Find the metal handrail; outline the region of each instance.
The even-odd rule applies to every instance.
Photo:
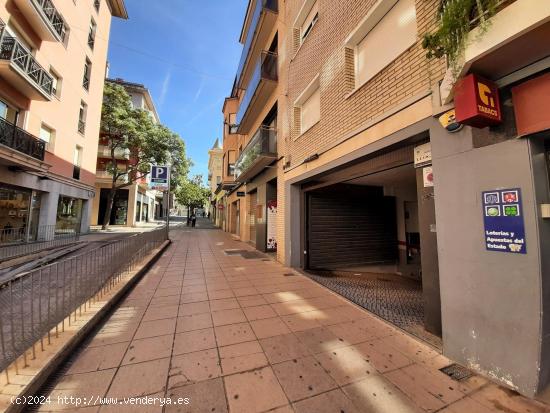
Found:
[[[0,371],[4,370],[21,356],[25,356],[29,349],[35,350],[34,344],[46,337],[50,337],[51,332],[62,333],[68,321],[70,325],[72,316],[80,309],[86,311],[86,304],[95,297],[111,289],[127,274],[136,269],[143,257],[162,244],[168,238],[165,227],[152,231],[138,234],[111,242],[73,257],[44,266],[5,281],[0,290]]]
[[[73,243],[78,241],[80,224],[75,224],[72,226],[61,228],[55,225],[48,225],[35,227],[31,226],[5,227],[0,230],[0,261],[33,253],[46,249]]]
[[[43,161],[45,156],[46,143],[37,137],[18,127],[0,117],[0,144],[4,145],[41,161]]]
[[[53,77],[37,62],[32,54],[14,37],[8,36],[3,36],[0,48],[0,59],[9,61],[25,74],[35,85],[38,88],[51,97],[53,85]]]

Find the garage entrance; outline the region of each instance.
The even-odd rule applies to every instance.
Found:
[[[399,147],[325,175],[302,185],[304,204],[304,267],[313,279],[385,319],[435,345],[440,342],[440,317],[439,300],[434,307],[424,304],[434,296],[438,297],[437,250],[435,246],[435,222],[433,188],[425,187],[422,168],[415,168],[414,157],[415,143]],[[434,292],[434,277],[437,277],[437,292]]]

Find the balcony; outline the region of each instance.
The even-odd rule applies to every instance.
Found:
[[[111,173],[109,171],[105,170],[97,170],[96,173],[96,179],[105,181],[112,182],[113,177]],[[122,183],[127,183],[128,179],[127,175],[125,175],[120,178],[119,178],[117,182]]]
[[[55,41],[64,42],[66,34],[66,25],[63,17],[57,10],[51,0],[14,0],[18,8],[29,22],[35,32],[39,35],[42,40],[49,41]]]
[[[53,85],[53,78],[41,65],[36,62],[34,56],[13,37],[4,36],[0,48],[0,76],[4,78],[8,83],[29,99],[36,100],[47,101],[51,100]]]
[[[124,160],[128,160],[130,156],[130,150],[128,149],[119,148],[115,148],[114,152],[115,158],[116,159]],[[98,158],[106,158],[111,159],[112,155],[111,154],[111,148],[107,145],[99,145],[98,148]]]
[[[278,0],[255,0],[254,8],[251,13],[250,23],[247,30],[242,52],[238,67],[236,78],[236,87],[241,89],[244,79],[246,78],[245,74],[247,70],[248,63],[252,57],[259,54],[259,48],[266,43],[277,20],[278,8]]]
[[[44,161],[46,143],[22,129],[1,118],[0,119],[0,144],[36,159],[40,161]]]
[[[278,81],[277,54],[268,52],[263,52],[257,64],[251,79],[240,103],[236,118],[239,134],[248,134],[253,122],[263,108],[272,93],[275,89]]]
[[[276,129],[261,126],[256,132],[244,149],[237,160],[235,168],[235,177],[236,181],[243,183],[250,180],[277,159],[277,134]]]
[[[81,172],[81,167],[77,165],[74,165],[73,168],[73,179],[80,180]]]

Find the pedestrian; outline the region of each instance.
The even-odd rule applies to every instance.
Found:
[[[191,215],[192,227],[195,227],[196,225],[196,218],[197,220],[195,213],[193,213],[192,217]]]

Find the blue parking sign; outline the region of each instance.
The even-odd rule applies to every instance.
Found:
[[[159,165],[151,165],[151,172],[150,185],[151,189],[160,190],[164,190],[168,189],[169,185],[169,166]]]

